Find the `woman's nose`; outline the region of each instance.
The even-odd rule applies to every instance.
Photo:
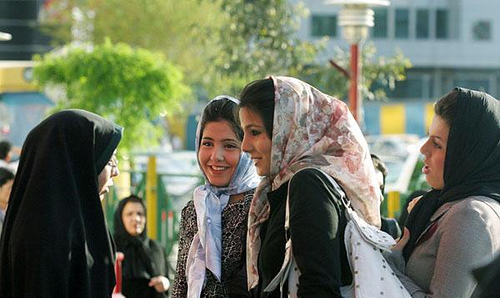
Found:
[[[428,147],[429,139],[427,139],[424,144],[420,147],[420,153],[424,154],[422,155],[427,155],[428,149],[427,149]]]
[[[113,168],[112,177],[115,177],[119,175],[120,173],[118,166],[117,166]]]
[[[212,153],[212,159],[216,161],[223,161],[224,159],[224,150],[223,146],[215,146],[215,147]]]
[[[247,135],[244,135],[241,146],[241,149],[245,152],[250,152],[251,150],[251,145],[246,136]]]

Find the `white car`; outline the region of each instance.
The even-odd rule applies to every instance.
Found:
[[[381,135],[373,136],[366,136],[366,137],[371,153],[377,155],[384,163],[388,169],[388,174],[386,178],[385,192],[397,191],[403,194],[407,193],[408,191],[413,173],[421,170],[416,168],[417,162],[423,158],[419,150],[425,140],[415,135]]]
[[[385,156],[392,156],[405,157],[414,150],[414,147],[418,145],[420,139],[418,135],[410,134],[393,134],[391,135],[370,135],[364,136],[367,142],[371,153],[378,155]]]

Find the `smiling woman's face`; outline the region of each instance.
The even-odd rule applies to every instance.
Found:
[[[237,169],[241,153],[241,142],[229,123],[224,120],[213,122],[207,123],[204,128],[199,150],[198,155],[199,161],[202,169],[211,184],[217,187],[223,187],[228,185],[231,181],[232,177]]]
[[[259,114],[248,108],[244,107],[239,110],[240,121],[244,132],[244,136],[242,144],[242,150],[250,154],[251,157],[254,162],[258,175],[263,176],[269,176],[270,174],[271,154],[272,142],[266,131],[263,121]]]

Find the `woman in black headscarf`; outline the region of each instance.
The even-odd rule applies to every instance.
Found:
[[[0,297],[109,297],[115,284],[113,248],[101,205],[102,196],[107,192],[114,176],[118,175],[115,152],[122,135],[122,128],[95,114],[81,110],[65,110],[52,115],[37,126],[29,133],[23,147],[19,166],[9,202],[0,245]]]
[[[146,226],[146,208],[141,198],[132,195],[121,200],[115,212],[114,221],[114,238],[117,246],[117,250],[123,253],[125,257],[122,263],[123,288],[122,291],[123,295],[128,298],[158,298],[167,297],[167,291],[170,283],[166,277],[168,272],[165,251],[158,242],[147,237]]]
[[[495,253],[500,251],[500,102],[486,93],[459,88],[455,88],[435,104],[435,115],[429,130],[429,138],[421,149],[424,159],[423,171],[429,184],[433,189],[427,193],[416,203],[407,220],[404,238],[396,245],[391,256],[400,256],[400,250],[404,247],[403,256],[399,258],[401,266],[406,260],[406,268],[398,268],[407,275],[400,278],[413,297],[470,297],[475,291],[477,284],[470,272],[485,258],[491,258]]]

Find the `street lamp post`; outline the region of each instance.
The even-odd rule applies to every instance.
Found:
[[[12,35],[8,33],[2,32],[0,30],[0,41],[8,41],[12,39]]]
[[[342,6],[338,18],[338,25],[343,28],[342,35],[350,45],[350,78],[349,101],[350,109],[354,117],[362,127],[363,123],[363,114],[360,82],[362,70],[360,55],[360,50],[362,42],[368,38],[369,32],[369,28],[374,26],[374,11],[369,7],[378,6],[389,6],[390,0],[326,0],[325,4]]]

